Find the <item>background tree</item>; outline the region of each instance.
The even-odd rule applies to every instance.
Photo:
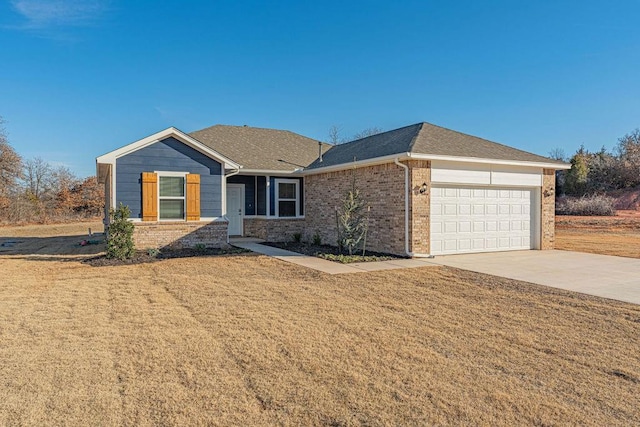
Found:
[[[10,207],[12,201],[16,196],[19,185],[19,181],[22,176],[22,159],[18,153],[13,149],[8,140],[2,117],[0,117],[0,209],[0,213],[6,215],[6,212],[2,212]]]
[[[329,129],[327,143],[334,145],[342,144],[374,135],[384,132],[383,128],[376,127],[372,127],[366,128],[362,131],[355,134],[350,137],[342,137],[342,128],[336,125],[332,125]]]
[[[619,167],[619,171],[624,187],[634,187],[640,184],[640,129],[635,129],[635,130],[619,139],[616,149],[620,162]]]
[[[372,127],[366,128],[363,130],[353,135],[349,140],[349,141],[353,141],[359,139],[360,139],[382,133],[385,131],[381,128],[377,127]]]
[[[564,194],[565,188],[566,170],[556,170],[555,174],[556,178],[556,198]],[[560,148],[555,148],[549,152],[548,157],[552,159],[564,162],[567,162],[567,158],[564,149]]]
[[[572,157],[570,161],[571,165],[571,169],[566,173],[565,184],[565,190],[567,194],[577,196],[583,196],[586,192],[587,187],[588,165],[588,154],[582,145],[581,147]]]

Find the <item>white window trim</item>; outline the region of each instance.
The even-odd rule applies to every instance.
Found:
[[[275,186],[274,192],[275,216],[277,218],[300,218],[300,181],[296,179],[275,178],[274,182]],[[279,201],[294,201],[294,199],[280,199],[279,194],[279,183],[286,183],[295,184],[295,216],[288,217],[281,217],[279,214]]]
[[[158,217],[158,221],[167,222],[186,221],[186,208],[187,210],[186,199],[187,192],[186,183],[186,176],[189,172],[160,171],[159,171],[154,171],[157,176],[157,197]],[[183,177],[184,181],[183,197],[160,197],[160,179],[162,176],[167,177]],[[160,201],[161,199],[166,200],[183,200],[183,207],[184,215],[182,219],[173,218],[169,219],[167,218],[163,219],[161,218]]]

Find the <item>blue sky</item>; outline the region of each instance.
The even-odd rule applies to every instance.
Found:
[[[640,126],[640,63],[639,0],[589,1],[343,1],[246,1],[0,0],[0,112],[13,147],[26,158],[40,156],[55,164],[65,165],[81,177],[94,174],[95,157],[172,125],[188,133],[217,123],[285,129],[326,141],[330,126],[339,125],[345,137],[373,125],[387,130],[425,121],[544,155],[559,147],[570,155],[583,143],[589,150],[612,149],[618,138]]]

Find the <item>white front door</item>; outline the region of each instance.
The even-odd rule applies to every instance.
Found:
[[[226,192],[227,198],[227,217],[229,221],[228,230],[228,234],[231,236],[239,236],[243,235],[243,218],[244,214],[243,210],[244,206],[244,184],[227,184],[227,188]]]

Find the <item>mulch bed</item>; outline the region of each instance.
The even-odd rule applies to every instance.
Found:
[[[135,264],[152,263],[168,259],[181,258],[216,256],[244,254],[250,252],[249,250],[234,247],[225,249],[214,248],[196,249],[192,248],[176,249],[167,249],[156,252],[148,251],[136,251],[132,258],[121,260],[117,259],[107,258],[105,254],[83,260],[84,263],[97,267],[104,266],[137,265]]]
[[[340,251],[339,247],[327,245],[315,245],[311,243],[299,242],[263,242],[262,244],[295,252],[310,256],[314,256],[333,261],[343,263],[366,262],[384,261],[388,260],[405,258],[400,256],[384,253],[370,251],[366,251],[365,256],[362,256],[362,250],[358,250],[351,256]]]

